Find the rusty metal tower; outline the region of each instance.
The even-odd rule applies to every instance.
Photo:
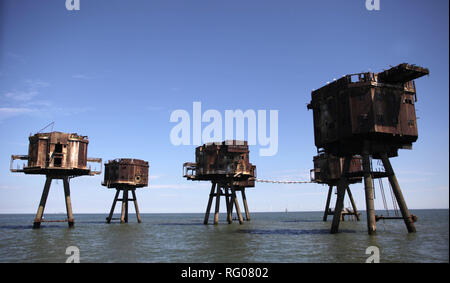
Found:
[[[106,219],[109,224],[113,218],[114,209],[118,200],[122,201],[122,205],[120,221],[122,223],[128,223],[128,202],[133,200],[135,207],[136,215],[138,223],[142,223],[139,211],[136,194],[135,192],[136,188],[140,188],[148,186],[148,181],[149,163],[139,159],[132,159],[125,158],[112,160],[105,164],[105,170],[103,186],[116,189],[116,193],[113,202],[109,215]],[[129,194],[130,190],[132,194],[132,199],[129,198]],[[122,192],[122,198],[119,199],[120,192]]]
[[[330,204],[333,188],[337,186],[342,173],[344,158],[340,158],[324,152],[321,152],[313,158],[314,165],[314,169],[311,169],[310,174],[312,182],[320,184],[328,185],[329,188],[323,217],[323,221],[327,221],[328,215],[334,215],[335,211],[330,210]],[[346,210],[341,213],[340,221],[344,221],[344,215],[354,215],[359,222],[360,218],[360,214],[357,209],[350,187],[346,187],[346,191],[350,200],[352,207],[352,211]],[[349,172],[357,172],[362,170],[361,156],[354,156],[351,161]],[[352,177],[347,180],[349,184],[362,183],[362,177]]]
[[[81,136],[74,133],[51,132],[49,133],[39,133],[29,137],[29,146],[28,155],[12,155],[11,160],[10,171],[15,173],[19,172],[27,174],[31,174],[46,175],[46,180],[42,195],[36,216],[34,220],[33,229],[40,228],[41,222],[68,222],[69,227],[74,227],[74,222],[70,194],[70,189],[69,182],[70,178],[86,175],[95,175],[102,172],[92,170],[86,163],[91,162],[102,163],[101,158],[88,158],[87,155],[88,140],[86,136]],[[43,216],[46,203],[51,184],[53,179],[62,179],[64,188],[67,216],[67,220],[61,220],[51,221],[43,220]],[[14,160],[23,160],[28,162],[20,168],[14,166]]]
[[[240,225],[244,222],[241,212],[236,194],[237,190],[241,192],[247,221],[251,221],[245,193],[245,188],[255,186],[256,166],[252,165],[249,160],[249,151],[247,142],[233,140],[216,143],[211,143],[205,144],[196,148],[196,163],[188,162],[183,164],[183,169],[184,177],[189,180],[198,181],[211,181],[212,185],[210,193],[204,220],[204,225],[208,224],[209,217],[213,199],[215,198],[215,207],[214,224],[218,224],[220,203],[220,197],[224,195],[225,199],[227,212],[227,220],[230,225],[233,220],[233,204],[235,208]]]
[[[418,136],[415,109],[415,103],[417,99],[414,80],[428,74],[430,70],[417,66],[404,63],[379,73],[370,72],[347,75],[312,92],[312,99],[307,109],[313,109],[315,144],[318,149],[335,156],[344,158],[341,177],[337,183],[337,197],[331,232],[337,234],[345,193],[349,184],[349,178],[358,177],[364,178],[368,230],[368,234],[376,234],[376,219],[374,205],[374,199],[373,178],[388,178],[392,188],[408,232],[415,232],[414,219],[410,214],[389,159],[398,155],[398,149],[411,149]],[[350,172],[351,159],[356,155],[360,155],[362,159],[362,171]],[[374,172],[371,167],[371,159],[381,159],[384,167],[384,172]]]

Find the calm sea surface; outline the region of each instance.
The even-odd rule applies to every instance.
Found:
[[[449,210],[410,210],[420,218],[416,223],[417,233],[408,235],[403,220],[377,221],[377,236],[368,236],[364,210],[360,222],[344,221],[340,227],[341,233],[330,235],[331,216],[328,222],[322,222],[322,212],[254,213],[250,222],[239,225],[236,220],[230,225],[226,223],[226,215],[221,213],[219,225],[203,225],[203,214],[142,214],[143,224],[136,223],[135,214],[129,214],[129,224],[105,223],[106,214],[75,214],[75,228],[69,230],[66,223],[43,223],[40,230],[30,229],[35,215],[0,215],[0,262],[65,262],[69,255],[65,254],[67,246],[75,246],[80,249],[80,262],[325,262],[364,262],[369,255],[364,254],[368,246],[377,246],[380,250],[380,262],[449,262]],[[64,219],[65,215],[46,215],[47,219]]]

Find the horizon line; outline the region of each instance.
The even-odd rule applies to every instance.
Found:
[[[204,212],[140,212],[140,214],[204,214]],[[411,208],[408,210],[449,210],[448,206],[447,208],[421,208],[417,209]],[[299,210],[292,211],[288,210],[287,209],[287,213],[308,212],[323,212],[323,210],[313,210],[297,211]],[[254,211],[250,213],[286,213],[286,211],[280,210],[282,211]],[[30,214],[34,215],[36,213],[26,212],[15,212],[11,213],[0,213],[0,215],[23,214]],[[81,212],[77,213],[73,213],[74,215],[77,214],[109,214],[109,212]],[[43,214],[45,215],[55,215],[66,214],[66,212],[50,212],[48,213]],[[364,212],[367,210],[357,210],[360,212]],[[218,212],[221,214],[226,214],[226,212]],[[386,211],[384,210],[377,210],[377,209],[374,211]],[[134,212],[130,214],[135,214],[135,212]],[[116,214],[121,214],[119,213],[113,213]],[[393,210],[388,210],[391,211]]]

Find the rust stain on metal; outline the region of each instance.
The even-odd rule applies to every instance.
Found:
[[[114,212],[117,201],[122,201],[122,207],[120,221],[122,223],[128,223],[128,208],[130,200],[134,203],[138,224],[142,222],[139,211],[137,199],[135,191],[138,188],[144,187],[148,186],[149,162],[143,160],[137,159],[122,158],[120,159],[111,160],[105,164],[105,169],[104,180],[102,185],[108,188],[115,188],[116,192],[110,211],[109,215],[106,219],[107,223],[110,223],[113,219]],[[132,198],[129,198],[129,194],[130,190],[132,194]],[[118,198],[121,191],[122,193],[122,198]]]
[[[218,224],[219,220],[220,197],[224,196],[227,212],[227,221],[230,225],[233,220],[233,208],[235,208],[239,223],[243,224],[243,220],[236,192],[241,192],[244,208],[246,220],[250,222],[250,215],[245,192],[245,187],[255,187],[256,171],[256,166],[250,163],[249,158],[249,149],[246,141],[231,140],[218,143],[211,143],[205,144],[196,148],[196,162],[187,162],[183,164],[183,176],[189,180],[206,181],[211,181],[212,185],[203,224],[208,224],[212,204],[214,197],[216,202],[214,217],[214,224]]]
[[[412,144],[418,139],[417,120],[415,110],[415,103],[417,99],[414,79],[430,74],[429,69],[404,63],[379,73],[367,72],[347,75],[312,92],[312,99],[307,108],[313,110],[315,144],[319,151],[327,154],[314,157],[314,177],[318,183],[329,183],[329,190],[324,217],[325,222],[333,186],[337,185],[337,197],[331,230],[331,233],[337,233],[344,203],[344,198],[347,190],[355,212],[356,208],[348,185],[356,180],[361,181],[364,177],[368,234],[375,234],[377,216],[375,215],[373,178],[388,178],[390,184],[403,217],[391,217],[382,219],[403,219],[409,233],[416,232],[414,224],[415,218],[410,214],[394,172],[388,158],[397,156],[399,149],[412,149]],[[371,165],[371,159],[381,159],[385,172],[374,172]],[[355,167],[355,156],[360,156]]]
[[[22,172],[26,174],[63,175],[70,175],[75,176],[100,174],[102,171],[93,171],[88,166],[88,162],[102,163],[102,158],[87,158],[87,149],[89,141],[87,137],[79,135],[75,133],[49,132],[51,133],[39,133],[29,137],[29,144],[28,155],[11,155],[11,172]],[[27,160],[27,164],[22,168],[14,168],[14,160]]]
[[[254,187],[254,179],[256,176],[256,166],[250,163],[249,158],[249,149],[246,141],[239,141],[234,140],[218,143],[211,143],[205,144],[196,148],[196,163],[188,162],[183,164],[184,177],[190,180],[208,180],[220,182],[233,180],[233,185],[248,187]]]
[[[344,158],[325,153],[321,153],[318,155],[313,157],[314,167],[311,171],[311,181],[321,184],[325,184],[335,186],[338,182],[341,177],[343,170]],[[362,171],[362,160],[360,156],[353,156],[350,165],[349,173],[360,172]],[[363,180],[361,176],[352,177],[347,179],[349,183],[359,183]]]
[[[429,69],[404,63],[380,73],[369,72],[347,75],[312,92],[312,99],[307,109],[313,109],[315,143],[317,148],[323,148],[329,153],[341,156],[358,154],[362,152],[362,140],[371,140],[371,151],[387,152],[390,157],[397,156],[397,150],[401,148],[411,148],[418,137],[415,108],[416,94],[414,79],[429,74]]]
[[[105,167],[104,182],[101,184],[110,188],[116,188],[125,186],[137,188],[141,187],[145,187],[148,185],[149,163],[146,161],[138,159],[129,159],[125,158],[121,159],[110,160],[108,163],[105,163]]]
[[[91,170],[88,162],[102,163],[102,158],[87,158],[88,137],[73,133],[51,132],[48,133],[38,133],[29,137],[29,144],[28,155],[11,155],[10,171],[15,173],[36,174],[46,175],[46,180],[37,212],[33,224],[33,229],[39,229],[42,222],[48,222],[43,220],[43,216],[47,199],[51,184],[54,179],[62,179],[64,190],[67,216],[67,219],[52,221],[55,222],[68,222],[68,227],[74,227],[74,220],[71,201],[70,190],[70,178],[85,175],[95,175],[101,173],[101,166],[99,171]],[[14,160],[28,161],[21,168],[14,168]]]

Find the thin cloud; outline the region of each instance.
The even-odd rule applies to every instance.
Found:
[[[37,91],[11,91],[13,92],[8,92],[4,94],[4,97],[17,101],[28,101],[35,97],[38,93]]]
[[[148,178],[150,180],[154,180],[158,179],[162,177],[162,175],[149,175]]]
[[[0,120],[2,120],[8,118],[25,114],[29,114],[35,112],[35,110],[34,109],[26,108],[18,108],[2,107],[4,108],[0,108]]]
[[[0,108],[0,122],[6,119],[23,115],[27,115],[31,114],[46,117],[55,115],[66,116],[78,115],[84,113],[95,110],[93,107],[60,107],[47,100],[41,98],[40,94],[43,88],[51,87],[51,83],[38,79],[27,79],[23,81],[27,90],[17,90],[6,92],[3,96],[7,104]]]
[[[53,105],[54,104],[50,101],[46,100],[34,100],[30,101],[26,101],[28,102],[24,103],[24,106],[29,107],[38,107],[40,108],[45,107],[49,107]]]
[[[34,89],[46,87],[49,87],[51,84],[47,82],[43,81],[39,79],[28,79],[24,81],[29,85],[30,89]]]
[[[13,102],[26,102],[31,100],[39,94],[41,88],[49,87],[50,83],[37,79],[31,80],[33,79],[26,79],[25,82],[27,90],[16,90],[10,91],[4,94],[4,97]]]
[[[26,63],[25,57],[22,55],[11,52],[7,52],[6,55],[6,57],[10,58],[21,63]]]
[[[76,74],[72,75],[73,80],[74,79],[78,79],[85,80],[93,79],[94,77],[89,75],[83,74]]]
[[[62,115],[66,116],[70,116],[80,114],[94,110],[94,108],[90,107],[55,107],[51,108],[42,110],[43,112],[47,112],[49,113]]]

